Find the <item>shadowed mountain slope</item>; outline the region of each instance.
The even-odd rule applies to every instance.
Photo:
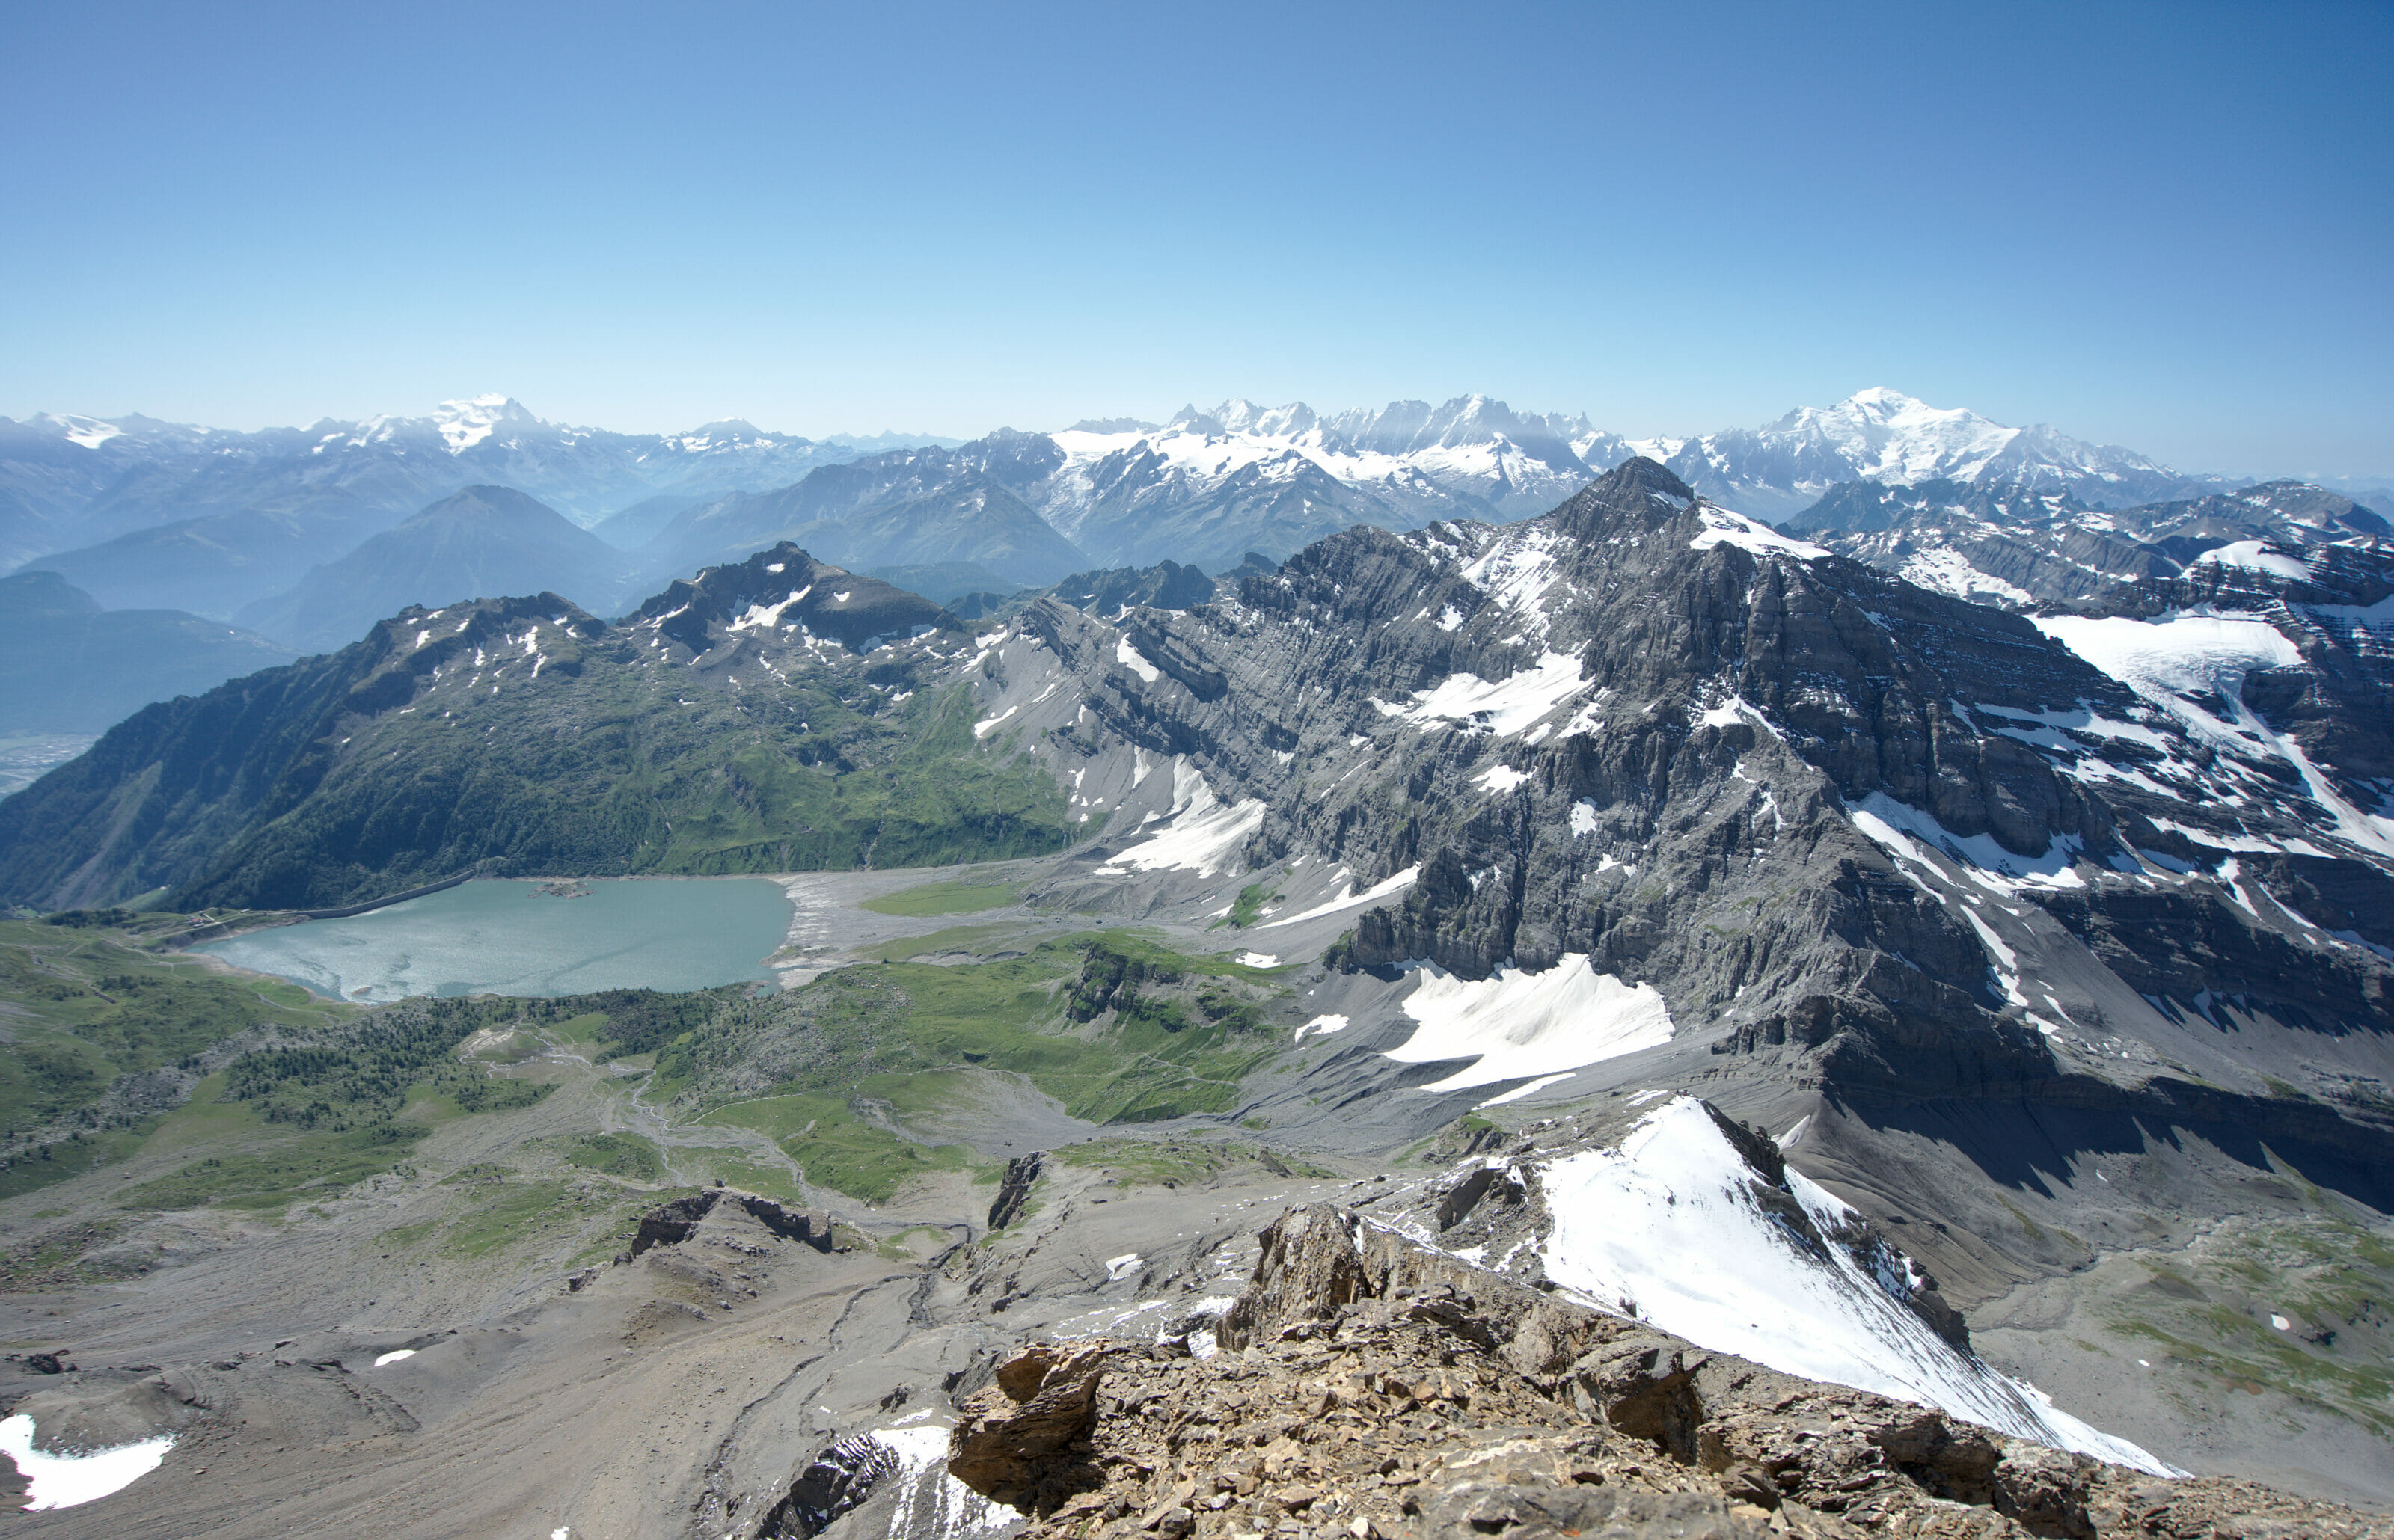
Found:
[[[96,733],[148,703],[203,691],[230,678],[290,661],[294,652],[260,636],[172,610],[105,610],[54,572],[33,572],[0,579],[0,732]]]
[[[614,608],[628,567],[622,556],[603,541],[523,493],[498,486],[472,486],[443,499],[309,574],[289,591],[243,608],[243,622],[309,652],[344,646],[376,620],[411,605],[433,607],[495,594],[555,591],[601,612]]]

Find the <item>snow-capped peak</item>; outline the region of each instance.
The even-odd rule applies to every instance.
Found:
[[[2075,440],[2044,426],[2011,428],[1963,408],[1939,408],[1888,387],[1874,385],[1827,407],[1800,407],[1759,429],[1733,429],[1687,441],[1666,458],[1671,468],[1706,495],[1774,520],[1798,513],[1837,482],[1861,480],[1907,485],[1939,480],[1970,482],[2015,482],[2032,489],[2064,492],[2113,506],[2190,494],[2191,480],[2127,450]]]
[[[471,399],[444,401],[436,406],[431,418],[453,455],[486,440],[500,424],[512,421],[533,422],[537,420],[514,399],[495,393],[479,395]]]
[[[1474,393],[1435,407],[1416,400],[1325,416],[1300,401],[1268,407],[1234,397],[1205,412],[1190,404],[1159,428],[1123,419],[1085,423],[1048,435],[1066,457],[1040,509],[1064,534],[1079,539],[1088,510],[1101,499],[1121,506],[1168,481],[1177,496],[1229,485],[1320,488],[1323,477],[1358,494],[1340,515],[1385,509],[1377,520],[1401,528],[1455,510],[1480,517],[1492,508],[1513,518],[1546,510],[1623,456],[1615,442],[1577,417],[1514,412],[1502,401]]]
[[[78,415],[45,413],[38,415],[37,421],[57,426],[66,440],[86,449],[95,449],[111,439],[120,436],[124,430],[114,423]]]
[[[1308,432],[1317,426],[1317,415],[1305,402],[1293,402],[1275,407],[1263,407],[1241,399],[1231,399],[1205,415],[1226,432],[1251,435],[1261,438],[1292,439]]]
[[[1849,457],[1863,478],[1908,482],[1941,477],[1975,480],[1993,457],[2020,433],[1965,409],[1940,409],[1886,387],[1871,387],[1826,409],[1798,408],[1765,432],[1790,434]]]

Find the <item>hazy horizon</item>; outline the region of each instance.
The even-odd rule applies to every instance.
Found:
[[[425,412],[434,401],[496,388],[551,420],[660,432],[737,415],[781,432],[951,436],[1243,398],[1348,406],[1485,392],[1636,438],[1757,425],[1875,383],[2016,426],[2041,423],[2190,470],[2366,477],[2394,472],[2393,292],[2394,139],[2374,119],[2322,106],[2370,99],[2394,45],[2394,12],[2362,4],[2274,11],[2131,4],[1981,14],[1712,6],[1652,14],[1539,5],[1471,20],[1426,7],[1157,15],[1062,7],[1023,16],[940,5],[863,16],[730,6],[664,29],[629,8],[529,7],[480,14],[467,33],[386,15],[254,6],[232,15],[143,6],[24,12],[0,72],[10,134],[0,412],[122,413],[239,428]]]
[[[875,429],[796,428],[759,420],[756,415],[737,412],[701,422],[630,428],[616,423],[573,421],[545,413],[537,405],[501,390],[448,397],[422,407],[369,414],[358,418],[335,418],[323,415],[302,421],[241,424],[165,418],[155,413],[94,413],[48,409],[14,415],[20,422],[35,415],[121,420],[138,415],[180,426],[249,432],[305,428],[325,421],[359,422],[377,418],[425,420],[441,409],[494,396],[506,400],[552,426],[629,434],[676,434],[724,422],[741,421],[769,436],[814,441],[969,441],[998,431],[1053,433],[1070,431],[1076,423],[1137,420],[1163,426],[1187,408],[1207,413],[1234,400],[1267,408],[1303,404],[1326,417],[1351,410],[1378,411],[1403,401],[1425,402],[1433,408],[1476,394],[1519,413],[1585,417],[1570,409],[1512,400],[1495,391],[1465,392],[1455,397],[1401,396],[1373,403],[1313,401],[1300,398],[1266,401],[1254,397],[1229,397],[1208,401],[1186,400],[1169,410],[1148,412],[1086,412],[1067,422],[1049,424],[992,423],[968,431],[915,430],[893,426]],[[2394,471],[2289,466],[2231,467],[2201,464],[2179,465],[2162,460],[2169,468],[2193,477],[2215,477],[2230,481],[2301,478],[2348,483],[2394,482]],[[1684,441],[1728,429],[1761,428],[1800,409],[1833,407],[1867,389],[1901,389],[1897,387],[1861,387],[1832,401],[1800,402],[1768,419],[1643,434],[1626,433],[1600,420],[1588,418],[1590,428],[1636,441],[1661,439]],[[2067,423],[2003,423],[2007,428],[2048,427],[2074,438]],[[1966,402],[1924,402],[1940,410],[1972,410]],[[2104,445],[2145,454],[2140,445]]]

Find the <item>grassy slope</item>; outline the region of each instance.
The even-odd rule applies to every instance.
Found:
[[[418,1147],[436,1127],[532,1105],[545,1087],[503,1073],[547,1040],[595,1060],[655,1058],[651,1104],[675,1098],[679,1115],[764,1131],[821,1187],[878,1204],[914,1178],[945,1172],[994,1179],[992,1164],[915,1134],[1019,1076],[1091,1121],[1130,1123],[1235,1106],[1239,1079],[1275,1056],[1280,1036],[1261,1014],[1280,992],[1269,974],[1216,958],[1179,955],[1136,932],[1092,933],[1048,942],[1026,955],[955,967],[897,962],[845,968],[795,993],[752,999],[739,987],[676,995],[627,990],[558,1000],[423,999],[367,1011],[165,961],[138,948],[138,930],[177,928],[161,916],[82,928],[18,921],[0,927],[0,1000],[20,1040],[0,1049],[20,1099],[89,1099],[123,1070],[164,1061],[262,1024],[273,1040],[238,1054],[217,1053],[184,1105],[58,1143],[51,1157],[0,1170],[0,1199],[138,1155],[126,1185],[78,1186],[80,1218],[0,1255],[0,1279],[29,1285],[99,1275],[72,1260],[149,1214],[205,1207],[281,1216],[386,1171],[418,1180]],[[408,1254],[474,1260],[532,1246],[612,1253],[623,1231],[672,1171],[659,1148],[636,1133],[554,1132],[554,1123],[497,1160],[445,1178],[458,1191],[438,1218],[388,1240]],[[801,1198],[784,1171],[728,1151],[707,1151],[698,1163],[759,1190]],[[774,1065],[763,1096],[715,1092],[730,1071],[761,1060]],[[43,1080],[26,1071],[28,1046],[78,1066]],[[1112,1163],[1156,1179],[1130,1140],[1109,1143]],[[1169,1161],[1173,1175],[1225,1158],[1195,1145]]]
[[[322,1028],[352,1017],[353,1008],[322,1001],[290,984],[229,978],[191,960],[161,956],[138,947],[135,933],[117,928],[85,928],[0,920],[0,1020],[11,1038],[0,1051],[0,1198],[33,1190],[129,1151],[138,1124],[131,1114],[104,1120],[95,1108],[116,1076],[183,1061],[240,1033],[263,1025],[303,1031]],[[29,1137],[63,1122],[71,1125],[65,1139]]]
[[[927,864],[1044,853],[1066,843],[1063,792],[1028,759],[1006,759],[972,739],[969,695],[917,696],[887,719],[865,716],[829,686],[793,691],[769,706],[710,692],[657,668],[594,665],[576,680],[543,681],[434,717],[387,715],[364,725],[307,799],[243,836],[177,902],[312,906],[432,880],[484,862],[523,875],[725,874]]]
[[[8,1139],[0,1151],[0,1200],[22,1195],[135,1154],[188,1158],[166,1172],[110,1194],[113,1206],[137,1213],[217,1205],[270,1212],[405,1164],[430,1129],[454,1119],[531,1105],[541,1088],[457,1060],[457,1046],[480,1028],[521,1021],[604,1053],[639,1050],[710,1018],[736,990],[670,995],[635,990],[557,1000],[421,1000],[374,1011],[318,999],[293,985],[226,975],[139,947],[142,933],[182,928],[173,916],[147,916],[127,926],[63,926],[0,920],[0,1020],[14,1040],[0,1046],[0,1112]],[[199,1081],[185,1103],[163,1114],[95,1115],[96,1103],[117,1075],[185,1061],[241,1032],[270,1029],[275,1041],[232,1057]],[[654,1180],[661,1164],[653,1147],[629,1135],[589,1136],[563,1153],[566,1165],[636,1180]],[[44,1126],[67,1136],[36,1140],[28,1135]]]
[[[673,1093],[700,1118],[764,1131],[807,1170],[809,1180],[873,1202],[882,1201],[911,1177],[972,1165],[963,1146],[933,1146],[907,1134],[973,1097],[990,1074],[1019,1075],[1082,1118],[1098,1123],[1137,1123],[1235,1108],[1243,1078],[1277,1056],[1280,1040],[1258,1008],[1277,993],[1267,973],[1217,958],[1181,955],[1134,933],[1117,931],[1051,940],[1023,957],[954,967],[895,962],[842,968],[796,992],[737,1009],[666,1048],[658,1060],[659,1096]],[[746,1069],[776,1077],[764,1095],[731,1095],[719,1088]],[[1114,984],[1106,1003],[1076,1020],[1075,1002],[1093,1003],[1092,980]],[[1126,994],[1113,976],[1127,963],[1146,971]]]

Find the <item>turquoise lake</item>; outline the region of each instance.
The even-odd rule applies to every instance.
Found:
[[[634,878],[584,882],[582,896],[554,897],[536,880],[479,880],[349,918],[304,922],[196,947],[239,967],[288,979],[325,995],[378,1004],[412,995],[454,995],[480,993],[548,997],[625,986],[682,991],[772,977],[765,960],[784,943],[794,908],[780,884],[763,878]]]

